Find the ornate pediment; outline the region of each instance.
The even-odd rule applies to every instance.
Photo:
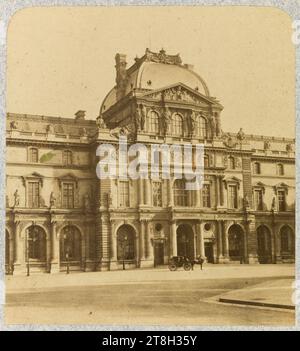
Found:
[[[214,100],[205,96],[181,83],[176,85],[171,86],[161,89],[149,92],[142,96],[152,99],[159,100],[165,102],[179,102],[190,103],[196,105],[210,105],[218,103]]]
[[[62,183],[65,182],[71,182],[75,183],[77,189],[78,185],[78,178],[74,175],[72,173],[68,173],[68,174],[62,176],[58,178],[59,187],[61,187]]]

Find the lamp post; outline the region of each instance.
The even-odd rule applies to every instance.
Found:
[[[127,235],[125,235],[122,240],[122,252],[123,266],[123,270],[125,270],[125,256],[126,246],[128,238]]]
[[[69,268],[70,270],[69,263],[69,257],[70,251],[68,234],[66,232],[64,235],[64,241],[65,253],[66,263],[67,265],[66,274],[69,274]]]

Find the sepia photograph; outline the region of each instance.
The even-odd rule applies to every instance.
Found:
[[[70,325],[146,327],[292,327],[296,326],[295,305],[295,258],[296,236],[295,213],[296,192],[295,155],[296,47],[292,40],[292,17],[276,7],[235,6],[109,6],[50,7],[23,8],[11,17],[7,31],[6,105],[5,195],[5,291],[4,322],[6,326]]]

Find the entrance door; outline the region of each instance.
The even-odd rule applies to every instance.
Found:
[[[154,242],[154,266],[164,265],[164,243],[162,242]]]
[[[205,242],[204,244],[205,254],[208,263],[214,263],[213,248],[213,243],[211,242]]]
[[[177,255],[180,256],[185,256],[192,260],[194,259],[194,234],[191,226],[186,224],[181,224],[177,229]]]
[[[263,225],[258,227],[257,232],[257,247],[258,257],[259,263],[272,263],[272,256],[271,239],[271,235],[269,230],[265,225],[264,227]]]

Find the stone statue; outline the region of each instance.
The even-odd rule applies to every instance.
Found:
[[[244,199],[244,206],[245,208],[249,208],[250,206],[250,204],[249,199],[247,194],[245,194],[243,201]]]
[[[215,120],[213,116],[210,116],[209,120],[210,120],[211,133],[211,137],[214,138],[216,134],[216,124]]]
[[[46,132],[50,134],[54,134],[54,129],[53,125],[49,124],[48,124],[46,128]]]
[[[18,190],[16,190],[14,194],[14,207],[18,207],[20,204],[20,196],[18,192]]]
[[[270,148],[270,143],[268,140],[264,142],[264,150],[269,150]]]
[[[190,135],[192,136],[194,134],[196,126],[196,115],[194,111],[192,110],[189,116],[189,127]]]
[[[135,119],[138,132],[139,131],[143,131],[144,129],[145,120],[145,116],[142,112],[140,106],[137,106],[135,112]]]
[[[107,127],[104,121],[102,116],[100,116],[102,115],[98,116],[96,120],[96,125],[97,123],[98,128],[103,129],[107,128]]]
[[[81,131],[81,136],[87,136],[87,131],[85,127],[83,127]]]
[[[50,204],[50,207],[55,207],[56,203],[56,198],[53,191],[52,191],[50,195],[50,202],[49,200]]]
[[[245,133],[244,133],[242,128],[240,128],[237,134],[237,138],[240,142],[241,141],[245,139]]]
[[[10,124],[10,129],[17,129],[18,125],[19,124],[15,121],[11,121]]]
[[[169,108],[167,107],[164,108],[162,115],[162,127],[164,135],[166,135],[168,131],[169,127],[171,124],[171,112]]]
[[[286,145],[286,151],[288,152],[292,152],[293,150],[293,145],[289,143],[289,144]]]
[[[271,205],[271,211],[275,211],[276,209],[276,201],[275,197],[273,197]]]

